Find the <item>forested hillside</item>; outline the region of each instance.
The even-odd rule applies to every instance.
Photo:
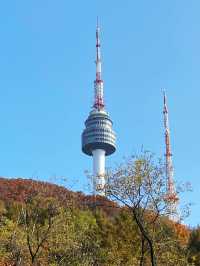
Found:
[[[94,197],[70,191],[63,187],[47,183],[30,180],[20,179],[8,179],[0,178],[0,265],[95,265],[131,265],[140,265],[141,253],[140,235],[130,212],[124,207],[120,207],[116,204],[102,197]],[[157,265],[199,265],[199,248],[200,242],[199,233],[199,229],[191,230],[182,225],[177,225],[164,218],[162,228],[162,235],[158,230],[156,251],[158,260]],[[148,257],[146,255],[142,265],[151,265]],[[193,261],[194,264],[188,264]]]

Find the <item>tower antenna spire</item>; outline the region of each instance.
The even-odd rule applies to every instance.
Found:
[[[103,86],[102,73],[101,68],[102,70],[101,54],[100,47],[101,49],[100,38],[100,33],[99,18],[97,17],[96,36],[96,62],[95,60],[96,66],[96,78],[94,82],[94,88],[95,94],[94,103],[93,107],[98,110],[100,110],[104,109],[104,105]]]
[[[167,185],[166,192],[166,199],[169,203],[169,210],[170,218],[173,220],[177,220],[177,204],[179,199],[178,199],[174,183],[174,172],[172,160],[172,156],[170,140],[170,135],[169,120],[169,116],[167,102],[167,98],[165,90],[163,90],[163,97],[164,103],[163,110],[164,120],[165,140],[165,168]]]

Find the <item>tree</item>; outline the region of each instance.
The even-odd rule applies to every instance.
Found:
[[[164,168],[161,161],[155,162],[152,154],[148,152],[144,152],[143,154],[133,157],[126,162],[115,169],[115,171],[108,173],[107,180],[107,194],[109,198],[125,206],[132,216],[133,221],[136,222],[141,240],[141,252],[140,265],[142,266],[148,259],[149,254],[151,266],[157,266],[156,252],[157,248],[156,247],[160,236],[163,242],[164,241],[163,228],[162,229],[163,222],[163,218],[170,215],[170,202],[166,198],[166,180],[164,172]]]
[[[190,236],[188,245],[189,255],[189,262],[196,266],[200,266],[200,226],[198,226],[198,227],[192,230]]]
[[[47,241],[51,233],[51,232],[55,218],[58,214],[58,204],[54,199],[50,198],[41,198],[38,194],[35,198],[30,195],[27,199],[21,210],[20,215],[20,224],[23,228],[26,240],[27,247],[29,252],[31,264],[32,262],[33,266],[35,262],[40,253],[41,249],[45,250],[44,249]]]
[[[95,218],[89,210],[79,210],[74,208],[70,209],[62,208],[60,214],[56,219],[54,225],[48,244],[48,249],[49,259],[48,261],[50,265],[64,265],[62,266],[71,265],[84,265],[82,266],[96,265],[94,262],[98,256],[99,244],[97,234],[97,226]]]
[[[139,262],[139,236],[137,232],[136,225],[137,224],[133,223],[131,217],[127,211],[122,208],[114,214],[116,215],[109,216],[100,210],[98,210],[96,214],[96,218],[98,226],[98,235],[100,236],[101,242],[100,241],[101,253],[105,256],[101,256],[104,258],[99,265],[108,265],[113,266],[117,265],[130,266],[138,266]]]

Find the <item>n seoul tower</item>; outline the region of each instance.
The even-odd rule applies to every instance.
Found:
[[[96,36],[96,78],[94,82],[94,102],[93,106],[85,123],[85,128],[82,134],[82,149],[83,153],[93,157],[93,164],[94,192],[105,196],[105,186],[106,182],[105,177],[105,156],[108,156],[115,152],[116,148],[116,137],[115,133],[112,128],[113,123],[107,112],[105,108],[104,101],[103,83],[101,67],[102,63],[101,64],[100,41],[100,29],[97,21]]]

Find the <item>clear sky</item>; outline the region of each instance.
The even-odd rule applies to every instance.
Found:
[[[100,17],[102,32],[103,75],[107,108],[114,122],[114,128],[117,133],[117,152],[108,158],[107,167],[113,167],[125,157],[140,151],[142,147],[153,152],[159,157],[164,154],[164,144],[161,88],[166,88],[169,102],[171,135],[175,176],[178,181],[191,181],[194,192],[186,194],[182,201],[193,202],[191,217],[185,221],[193,226],[200,222],[200,140],[200,103],[200,15],[200,0],[182,0],[154,1],[144,0],[137,1],[129,0],[74,1],[61,0],[57,1],[49,0],[13,0],[0,3],[0,126],[0,176],[15,177],[38,178],[42,180],[54,180],[59,184],[61,177],[68,177],[73,189],[87,191],[87,180],[83,171],[92,169],[92,159],[81,153],[81,133],[93,99],[93,81],[95,77],[95,38],[96,16]]]

